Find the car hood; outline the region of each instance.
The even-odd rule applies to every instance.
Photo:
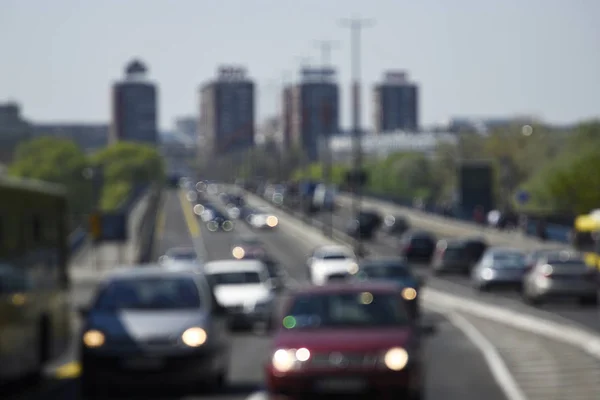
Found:
[[[271,294],[270,290],[263,284],[242,284],[238,285],[217,285],[214,290],[218,302],[222,305],[226,307],[243,305],[249,303],[266,300]]]
[[[120,337],[126,337],[141,340],[152,338],[171,337],[175,335],[180,335],[187,329],[191,327],[206,327],[208,318],[207,313],[197,310],[182,311],[178,310],[174,311],[170,310],[123,310],[115,312],[111,311],[95,311],[90,314],[87,321],[87,329],[97,329],[103,332],[109,337],[119,338]]]
[[[282,331],[276,335],[274,342],[275,348],[298,348],[305,347],[313,351],[374,351],[397,346],[404,347],[408,346],[413,336],[413,329],[408,327],[401,327],[397,328],[389,328],[335,329],[294,329]]]
[[[334,273],[345,273],[350,272],[351,265],[356,265],[355,261],[350,259],[345,259],[343,260],[332,260],[316,261],[312,264],[312,268],[315,272],[324,274],[328,275]]]

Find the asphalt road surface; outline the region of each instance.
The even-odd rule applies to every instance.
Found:
[[[579,325],[596,332],[600,332],[600,307],[587,307],[579,306],[576,302],[568,301],[546,304],[540,307],[533,307],[523,303],[519,294],[515,291],[494,291],[490,293],[478,293],[473,290],[468,277],[457,275],[445,275],[441,277],[428,276],[428,286],[447,292],[458,294],[464,297],[476,298],[481,301],[491,302],[507,308],[539,316],[548,319],[563,322],[567,321],[571,324]],[[398,238],[379,231],[377,235],[373,240],[365,241],[367,248],[372,254],[385,255],[396,255],[398,248]],[[339,207],[333,215],[326,213],[316,214],[314,218],[324,223],[331,223],[335,229],[344,232],[347,224],[351,219],[351,210],[346,207]],[[441,239],[451,237],[437,235]]]
[[[505,396],[496,383],[481,352],[463,333],[439,315],[427,313],[425,317],[435,321],[437,332],[427,339],[424,354],[426,361],[426,399],[461,400],[504,400]],[[210,233],[190,212],[192,205],[175,191],[167,193],[157,229],[157,256],[172,247],[193,246],[209,260],[231,258],[231,245],[236,235],[245,235],[253,232],[244,223],[238,222],[233,232]],[[265,334],[249,333],[235,333],[227,388],[221,393],[208,393],[196,397],[174,392],[164,393],[153,391],[146,393],[129,393],[123,398],[158,399],[232,399],[262,398],[263,376],[263,365],[268,356],[270,339]],[[305,261],[311,249],[308,244],[277,229],[269,232],[255,232],[261,239],[271,254],[287,272],[291,279],[301,282],[306,280]],[[29,391],[25,394],[14,398],[37,400],[77,400],[77,377],[76,352],[74,347],[62,363],[72,362],[72,371],[62,379],[51,379],[42,389]],[[91,284],[73,288],[74,302],[82,304],[90,300],[93,291]],[[118,398],[116,393],[109,398]]]

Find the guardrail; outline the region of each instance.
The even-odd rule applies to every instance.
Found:
[[[422,210],[414,207],[411,201],[404,199],[400,199],[392,196],[369,192],[364,193],[366,199],[379,201],[389,203],[389,204],[421,212],[429,215],[441,217],[454,221],[474,225],[470,219],[457,216],[451,216],[438,211],[432,207],[427,207]],[[554,223],[548,223],[546,226],[547,235],[549,240],[561,243],[569,243],[569,236],[571,227]],[[527,222],[525,235],[533,237],[536,237],[536,225],[537,221],[534,219]],[[341,192],[342,195],[351,196],[352,194],[348,192]]]
[[[154,249],[155,234],[158,212],[161,207],[163,190],[162,186],[155,186],[150,189],[151,191],[148,201],[148,205],[140,222],[137,228],[138,238],[138,250],[137,259],[139,263],[143,264],[150,263],[155,258]]]
[[[88,233],[85,226],[78,226],[69,236],[68,241],[70,252],[72,255],[78,252],[88,239]],[[148,189],[148,185],[140,185],[135,187],[130,194],[121,204],[118,208],[118,211],[129,213],[139,199],[141,199]]]

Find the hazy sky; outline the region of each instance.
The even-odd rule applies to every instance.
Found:
[[[600,0],[295,0],[0,0],[0,101],[13,100],[21,102],[25,116],[35,121],[107,121],[109,117],[109,86],[121,77],[124,64],[133,57],[139,57],[149,65],[151,77],[160,85],[160,119],[162,127],[170,127],[175,116],[195,113],[198,108],[198,85],[214,76],[217,65],[224,63],[244,64],[258,84],[258,111],[261,118],[275,111],[282,80],[294,77],[302,58],[307,57],[318,63],[320,56],[314,40],[336,39],[339,48],[332,53],[332,61],[339,67],[343,99],[343,123],[349,122],[349,31],[338,23],[341,18],[357,16],[373,19],[373,26],[365,30],[362,37],[363,125],[370,128],[371,86],[386,69],[405,69],[421,87],[421,119],[424,124],[440,122],[452,116],[503,116],[509,114],[534,114],[552,122],[567,122],[600,115]]]

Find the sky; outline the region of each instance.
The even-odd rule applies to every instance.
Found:
[[[371,87],[387,69],[405,70],[420,87],[422,124],[440,123],[453,116],[498,117],[514,115],[533,115],[553,123],[567,123],[600,116],[600,0],[257,0],[51,0],[0,0],[0,102],[13,101],[20,103],[25,117],[36,122],[107,122],[110,116],[110,85],[122,77],[125,64],[136,56],[148,64],[151,79],[159,85],[160,126],[164,129],[170,128],[175,117],[198,114],[198,85],[215,77],[217,65],[226,64],[243,64],[257,84],[257,117],[261,119],[277,112],[282,84],[294,80],[302,63],[320,64],[321,56],[316,40],[333,40],[337,44],[331,55],[332,63],[338,68],[342,99],[342,124],[348,125],[350,118],[350,32],[340,20],[356,17],[369,19],[370,23],[361,36],[362,126],[371,127]]]

